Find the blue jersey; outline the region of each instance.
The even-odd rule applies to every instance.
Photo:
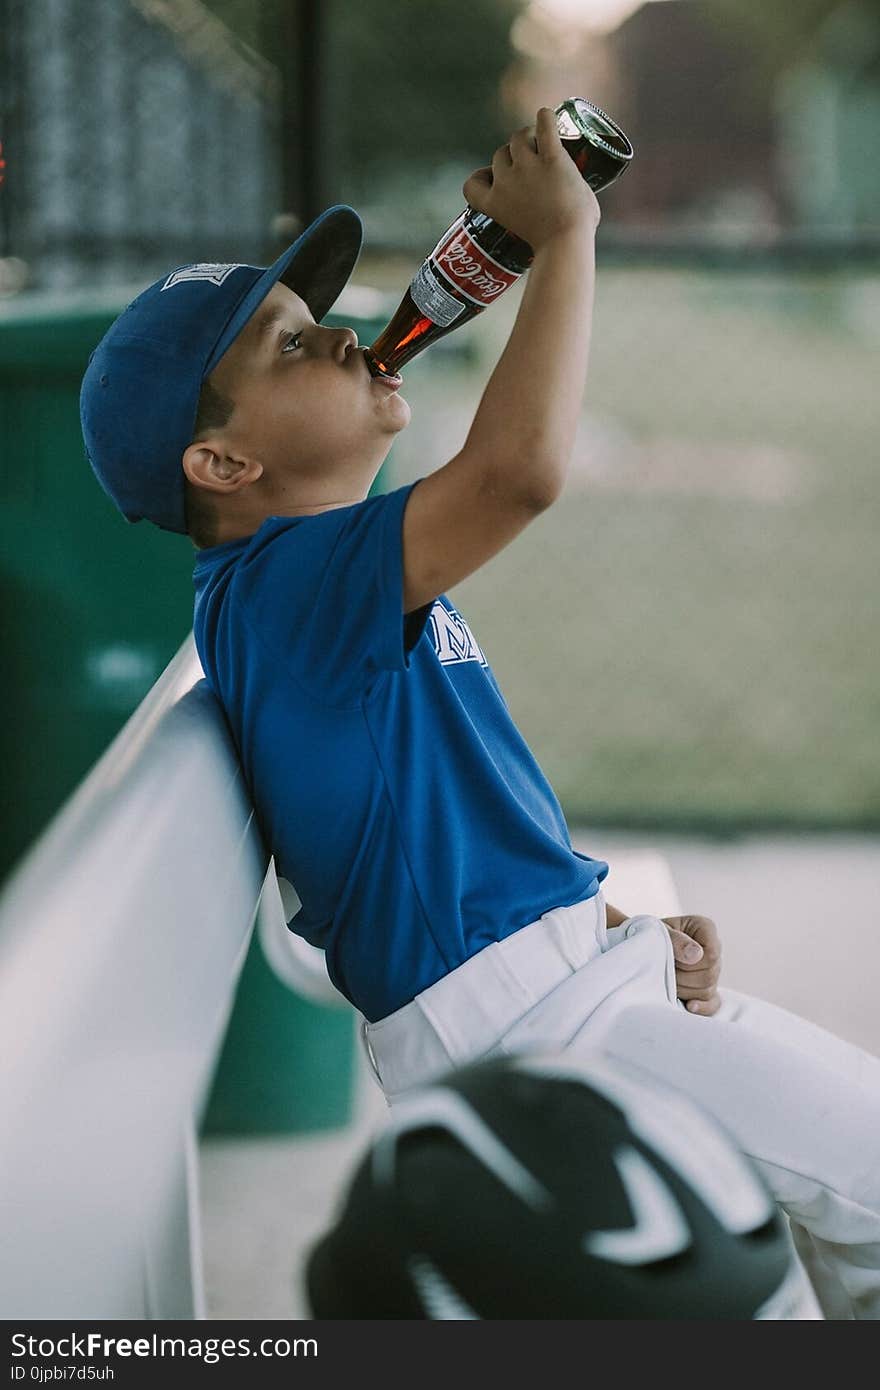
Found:
[[[332,983],[372,1022],[385,1017],[489,944],[510,934],[553,908],[594,896],[609,867],[574,850],[560,804],[510,714],[478,639],[445,593],[412,614],[403,615],[402,524],[405,502],[418,481],[352,505],[308,516],[268,517],[253,535],[199,551],[194,568],[194,637],[204,673],[224,708],[260,824],[279,875],[293,883],[302,905],[289,926],[324,952]]]

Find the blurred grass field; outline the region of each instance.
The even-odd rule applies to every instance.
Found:
[[[600,251],[590,370],[581,423],[564,495],[500,555],[451,593],[487,654],[513,715],[573,821],[722,833],[773,827],[876,828],[880,823],[880,652],[875,611],[880,584],[877,357],[880,340],[880,275],[602,267]],[[395,444],[387,466],[389,488],[432,471],[459,449],[514,321],[525,280],[460,333],[472,359],[431,349],[409,366],[403,391],[412,408],[412,422]],[[416,265],[363,266],[359,278],[401,292]]]

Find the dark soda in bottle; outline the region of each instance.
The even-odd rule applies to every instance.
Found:
[[[398,377],[402,367],[433,342],[464,325],[498,299],[530,266],[535,255],[529,244],[486,215],[466,206],[422,263],[388,325],[363,354],[374,376]],[[628,137],[602,109],[580,97],[563,101],[555,110],[561,142],[594,193],[608,186],[626,169],[634,153]]]

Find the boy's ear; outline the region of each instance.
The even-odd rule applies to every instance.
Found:
[[[187,481],[193,486],[204,482],[208,471],[216,454],[216,446],[212,446],[211,441],[199,441],[188,446],[182,456],[181,464]]]
[[[188,481],[194,486],[214,492],[225,493],[236,489],[243,484],[257,481],[263,474],[263,465],[255,460],[233,458],[228,454],[219,440],[206,439],[189,445],[182,456],[182,467]]]

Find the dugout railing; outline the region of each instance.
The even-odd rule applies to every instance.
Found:
[[[318,953],[287,931],[274,864],[264,846],[226,722],[202,672],[191,632],[154,687],[5,883],[0,905],[0,1318],[198,1319],[207,1317],[202,1270],[197,1151],[199,1124],[256,922],[268,962],[283,981],[315,1001],[337,1000]]]

